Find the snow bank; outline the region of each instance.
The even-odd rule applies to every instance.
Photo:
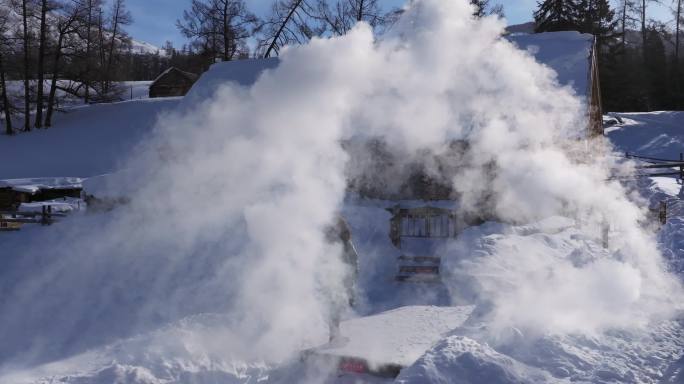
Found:
[[[497,352],[488,346],[480,344],[473,340],[462,336],[450,336],[441,341],[423,356],[410,368],[403,370],[395,382],[406,384],[412,383],[457,384],[487,383],[492,384],[525,384],[552,383],[559,382],[547,373],[521,363]]]

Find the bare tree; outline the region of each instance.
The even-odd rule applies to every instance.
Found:
[[[290,44],[301,44],[306,42],[316,35],[322,33],[322,30],[313,28],[311,24],[315,14],[315,8],[312,7],[307,0],[277,0],[273,3],[271,16],[265,21],[261,27],[263,35],[259,42],[259,47],[265,49],[264,57],[269,57],[273,54],[278,54],[281,47]]]
[[[31,129],[30,116],[31,111],[30,106],[30,48],[31,32],[29,28],[29,19],[32,14],[32,4],[27,0],[20,0],[20,5],[22,21],[22,29],[21,34],[23,54],[23,73],[24,95],[24,131],[29,132]]]
[[[255,15],[247,10],[244,0],[193,0],[189,10],[184,11],[182,20],[177,20],[176,25],[183,35],[193,40],[193,45],[200,48],[211,59],[219,57],[224,61],[229,61],[237,56],[249,54],[246,42],[257,25],[257,19]]]
[[[53,10],[53,5],[47,0],[40,0],[40,26],[39,47],[37,67],[37,90],[36,105],[35,128],[42,128],[43,113],[44,81],[45,72],[44,70],[45,60],[45,53],[47,42],[47,31],[48,27],[47,16],[49,11]]]
[[[94,59],[96,52],[100,51],[98,42],[100,42],[99,35],[95,32],[99,31],[99,27],[101,19],[103,0],[79,0],[76,6],[82,9],[81,15],[82,19],[80,23],[79,35],[85,44],[82,54],[82,59],[83,67],[81,73],[78,77],[82,80],[82,85],[84,89],[84,103],[88,104],[91,100],[91,92],[94,80],[93,75],[96,64]]]
[[[11,105],[7,92],[6,73],[5,65],[7,53],[11,52],[11,47],[8,36],[9,34],[9,9],[0,9],[0,84],[3,110],[5,119],[5,133],[8,135],[13,135],[14,131],[12,125],[12,114],[13,108]]]
[[[112,65],[116,50],[117,43],[120,43],[129,38],[122,30],[122,26],[128,25],[132,23],[132,17],[130,13],[126,8],[125,4],[125,0],[113,0],[110,21],[110,39],[108,49],[107,60],[105,68],[105,72],[106,76],[104,84],[104,93],[107,94],[110,89],[111,80],[110,76],[113,69]]]
[[[329,0],[318,0],[315,16],[316,19],[323,24],[327,31],[335,35],[344,35],[358,22],[363,21],[367,22],[372,28],[376,29],[385,25],[388,16],[383,12],[378,0],[338,0],[330,4]]]
[[[57,15],[58,20],[56,25],[57,39],[54,47],[53,58],[52,76],[47,105],[47,110],[44,124],[46,128],[52,126],[52,118],[56,101],[56,93],[58,86],[58,81],[63,53],[65,41],[71,37],[76,36],[79,28],[78,21],[82,19],[85,8],[81,8],[76,4],[72,3],[64,7],[61,14]]]
[[[679,64],[679,57],[680,39],[680,35],[682,20],[682,0],[675,0],[674,2],[676,5],[674,12],[675,16],[675,68],[677,68]]]
[[[632,16],[636,9],[636,3],[632,0],[622,0],[619,6],[620,18],[621,42],[622,51],[624,51],[626,44],[627,28],[637,20]]]
[[[647,23],[648,19],[647,18],[647,7],[649,3],[660,3],[660,0],[641,0],[641,5],[639,9],[640,13],[641,30],[642,40],[642,47],[646,45]]]
[[[478,17],[482,17],[490,15],[497,15],[500,17],[504,17],[504,9],[502,4],[498,4],[492,5],[490,0],[470,0],[470,4],[474,6],[473,16]]]

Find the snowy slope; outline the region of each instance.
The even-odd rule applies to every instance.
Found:
[[[684,112],[660,111],[661,112],[638,113],[617,113],[613,114],[622,118],[623,123],[606,129],[606,134],[613,144],[621,151],[646,156],[670,159],[679,159],[680,153],[684,151]]]
[[[20,134],[10,137],[0,134],[0,153],[13,161],[0,162],[0,179],[47,177],[88,177],[115,171],[128,154],[151,130],[159,114],[174,108],[180,100],[176,98],[137,100],[118,103],[78,107],[55,115],[55,126],[47,130],[35,130],[30,133]]]

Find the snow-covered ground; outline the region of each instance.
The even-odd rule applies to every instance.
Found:
[[[678,160],[680,155],[684,150],[684,135],[682,135],[682,124],[684,120],[684,112],[668,111],[645,113],[620,113],[615,115],[620,116],[624,123],[606,129],[608,137],[620,151],[639,155]]]
[[[0,134],[0,151],[9,161],[0,162],[0,179],[55,177],[89,177],[112,172],[118,170],[118,166],[144,137],[151,132],[158,115],[178,106],[179,98],[161,98],[155,99],[136,100],[117,103],[76,107],[56,114],[54,126],[46,130],[38,130],[9,137]]]

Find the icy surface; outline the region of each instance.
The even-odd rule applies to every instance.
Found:
[[[339,339],[333,341],[331,345],[317,349],[317,353],[345,357],[361,358],[373,364],[394,364],[402,366],[407,366],[413,363],[435,343],[441,339],[449,331],[462,325],[470,315],[474,306],[452,307],[411,306],[397,309],[366,317],[346,321],[341,324]]]

